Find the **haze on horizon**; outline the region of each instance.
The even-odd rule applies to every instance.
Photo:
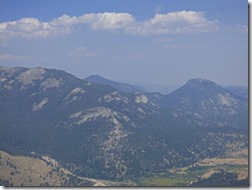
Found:
[[[73,2],[65,0],[40,0],[36,1],[0,0],[0,66],[42,67],[60,69],[82,78],[94,74],[98,74],[111,80],[133,84],[152,84],[182,86],[189,78],[205,78],[224,85],[248,85],[248,2],[244,0],[201,1],[195,0],[159,0],[145,2],[138,0],[130,0],[126,2],[111,0],[104,2],[96,0],[91,1],[83,0],[77,0]]]

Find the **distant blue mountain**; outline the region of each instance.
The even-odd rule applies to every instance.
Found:
[[[244,86],[226,86],[225,88],[230,92],[238,96],[248,99],[248,88]]]
[[[115,82],[107,79],[99,75],[91,75],[83,79],[85,80],[94,83],[104,85],[109,85],[116,89],[120,91],[132,93],[142,92],[146,92],[146,90],[144,88],[127,84],[123,83]]]
[[[173,92],[163,97],[162,106],[170,109],[175,117],[182,117],[184,121],[188,121],[188,123],[196,123],[200,125],[225,126],[225,125],[237,127],[248,127],[248,103],[246,99],[235,94],[229,91],[215,83],[211,81],[204,79],[200,78],[196,78],[188,81],[185,85]]]

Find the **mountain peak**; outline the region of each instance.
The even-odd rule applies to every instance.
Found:
[[[199,83],[197,84],[204,83],[215,83],[211,81],[204,78],[193,78],[189,80],[188,79],[187,83]]]
[[[97,82],[107,80],[109,80],[97,74],[93,74],[95,75],[91,75],[85,78],[85,80],[87,80],[91,82],[93,81]]]
[[[218,87],[216,88],[220,87],[219,85],[209,80],[202,78],[193,78],[189,80],[188,80],[186,84],[185,85],[185,86],[193,88],[210,87],[210,86],[213,87]]]
[[[198,82],[198,83],[210,81],[204,78],[193,78],[187,81],[190,82]]]
[[[90,75],[86,78],[105,78],[97,74],[93,74],[95,75]]]

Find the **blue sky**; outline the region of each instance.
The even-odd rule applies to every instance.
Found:
[[[60,0],[34,0],[0,0],[0,65],[7,66],[14,66],[33,67],[38,66],[61,69],[83,78],[92,74],[99,74],[109,79],[136,84],[156,84],[180,86],[190,79],[196,77],[202,77],[224,85],[248,85],[248,2],[244,0],[163,0],[157,1],[129,0],[125,1],[111,0],[104,1],[98,0],[76,0],[72,1]]]

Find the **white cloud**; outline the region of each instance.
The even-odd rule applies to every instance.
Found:
[[[31,60],[31,57],[24,55],[17,55],[11,54],[5,53],[7,54],[0,54],[0,63],[3,62],[10,62],[23,61],[27,61]]]
[[[218,28],[217,21],[213,21],[207,20],[202,12],[190,11],[180,11],[176,12],[173,12],[165,14],[161,14],[157,13],[153,18],[145,22],[143,26],[142,34],[159,34],[178,33],[188,33],[207,32],[216,31]]]
[[[97,14],[96,14],[94,19],[89,23],[93,29],[102,30],[114,30],[123,29],[127,28],[131,26],[131,24],[135,22],[135,20],[133,16],[127,13],[99,13]]]
[[[175,33],[188,33],[207,32],[216,31],[218,28],[218,22],[209,20],[205,16],[203,12],[189,11],[182,10],[184,11],[172,12],[164,14],[156,13],[153,18],[143,21],[136,21],[132,15],[128,13],[115,13],[111,12],[99,13],[94,13],[84,14],[80,16],[72,16],[66,15],[56,18],[49,22],[42,22],[35,18],[25,18],[15,21],[0,23],[0,40],[18,37],[28,38],[47,37],[53,35],[69,34],[76,30],[78,25],[84,25],[95,30],[103,30],[112,31],[121,30],[125,33],[139,35],[153,35]]]
[[[47,37],[52,31],[52,29],[49,23],[44,22],[40,22],[38,19],[34,18],[23,18],[17,21],[8,22],[0,23],[0,39],[7,39],[15,37],[33,38],[36,37]]]
[[[80,58],[91,57],[95,56],[95,53],[90,51],[88,51],[86,47],[78,47],[78,48],[69,53],[68,56],[72,58],[78,58],[76,59]]]
[[[79,24],[81,23],[79,18],[75,16],[71,17],[69,15],[65,15],[66,14],[62,15],[62,16],[52,20],[50,23],[50,25],[54,27],[61,26],[66,26],[70,25]]]

